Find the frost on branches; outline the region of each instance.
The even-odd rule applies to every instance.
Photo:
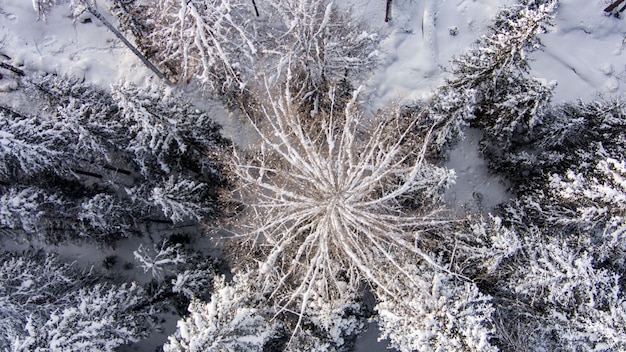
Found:
[[[555,173],[550,180],[556,196],[562,199],[568,204],[575,205],[576,214],[569,219],[561,219],[562,223],[578,226],[592,233],[597,233],[600,239],[593,242],[601,244],[595,248],[599,260],[604,261],[608,260],[619,268],[626,268],[626,161],[609,158],[599,161],[596,165],[595,172],[588,175],[569,170],[564,178]]]
[[[358,335],[365,329],[364,308],[361,302],[358,292],[349,291],[347,286],[335,300],[329,301],[322,295],[312,291],[301,327],[296,326],[296,330],[292,335],[284,351],[293,352],[318,351],[340,351],[353,350]]]
[[[426,159],[428,136],[417,142],[419,148],[403,148],[413,125],[402,126],[393,114],[378,116],[372,122],[361,116],[356,101],[358,94],[341,109],[331,108],[318,114],[312,123],[308,114],[300,112],[288,92],[282,98],[272,99],[264,110],[265,119],[256,126],[263,140],[259,153],[248,157],[238,156],[235,171],[240,178],[244,203],[248,201],[249,208],[244,216],[250,232],[244,237],[253,248],[250,253],[258,264],[258,278],[262,292],[271,292],[270,297],[280,312],[293,311],[299,318],[295,325],[297,329],[315,297],[340,305],[346,292],[357,292],[365,281],[389,295],[401,294],[385,280],[391,271],[409,276],[401,261],[419,259],[435,264],[420,248],[421,232],[447,222],[441,219],[437,206],[441,191],[451,179],[452,173],[429,163]],[[405,207],[407,202],[421,205],[415,210]]]
[[[245,76],[255,58],[257,51],[254,41],[255,31],[251,4],[235,0],[209,0],[199,1],[157,0],[152,8],[148,8],[150,20],[158,23],[157,29],[151,32],[149,40],[152,45],[158,64],[165,67],[178,76],[178,81],[185,81],[195,75],[216,91],[243,88]]]
[[[10,108],[4,101],[0,105],[0,196],[3,200],[0,210],[0,228],[14,237],[19,232],[54,243],[75,239],[95,238],[110,244],[115,240],[140,231],[141,224],[147,221],[197,222],[218,214],[217,193],[226,182],[221,172],[222,147],[229,143],[220,134],[220,127],[210,119],[209,114],[196,108],[181,93],[156,85],[140,87],[125,83],[114,86],[111,93],[73,78],[45,75],[22,78],[22,99],[33,101],[33,107]]]
[[[91,272],[79,271],[69,265],[58,262],[55,256],[43,253],[23,253],[19,255],[4,252],[0,257],[0,346],[11,351],[40,351],[49,350],[80,351],[87,350],[112,351],[119,346],[142,339],[148,335],[152,319],[145,308],[148,300],[142,289],[134,285],[111,285],[99,283],[101,279]]]
[[[154,250],[151,250],[142,244],[139,247],[133,254],[136,261],[138,261],[144,272],[150,272],[153,277],[159,279],[163,279],[164,273],[166,271],[166,267],[175,266],[179,264],[185,263],[185,257],[180,250],[180,245],[173,245],[164,240],[160,246],[154,245]]]
[[[490,297],[481,294],[475,284],[458,282],[453,275],[434,272],[432,268],[424,267],[414,272],[412,290],[408,290],[400,297],[381,295],[382,299],[376,306],[379,316],[380,338],[388,338],[391,346],[402,351],[475,351],[495,352],[499,350],[488,342],[493,332],[489,326],[493,309],[490,303]]]
[[[514,226],[522,239],[523,244],[511,267],[517,269],[509,273],[506,290],[514,289],[514,301],[504,292],[497,308],[504,320],[524,322],[515,332],[528,348],[551,350],[562,348],[569,350],[602,351],[623,350],[626,346],[626,330],[622,323],[626,317],[623,279],[625,251],[624,230],[624,209],[626,170],[624,161],[613,157],[621,154],[624,142],[620,137],[605,139],[608,135],[597,131],[606,128],[605,124],[599,124],[584,132],[591,140],[579,141],[566,134],[578,130],[575,126],[585,123],[584,119],[571,119],[572,126],[563,129],[566,133],[560,137],[552,135],[547,139],[538,139],[541,144],[551,138],[562,139],[565,145],[583,143],[591,147],[574,146],[568,155],[543,170],[564,168],[564,171],[552,173],[540,183],[538,178],[529,180],[525,186],[533,189],[504,207],[504,215],[510,226]],[[624,120],[613,115],[610,123],[620,123]],[[606,118],[608,111],[604,110],[602,118]],[[554,152],[562,152],[558,146]]]
[[[527,54],[542,47],[538,36],[546,31],[551,23],[558,1],[552,0],[540,4],[530,1],[508,8],[504,8],[496,17],[488,33],[479,40],[471,50],[453,60],[451,71],[452,76],[447,85],[439,89],[431,104],[430,119],[442,125],[442,132],[436,136],[436,145],[443,145],[448,138],[458,136],[460,128],[458,124],[468,123],[484,129],[488,139],[499,145],[495,149],[507,148],[511,143],[521,142],[526,133],[541,124],[543,113],[548,109],[552,94],[554,84],[528,75],[529,66]]]
[[[378,61],[377,43],[379,39],[377,34],[368,32],[354,19],[339,10],[334,2],[325,0],[286,0],[284,1],[269,1],[267,11],[273,14],[272,19],[281,25],[277,27],[280,40],[275,43],[275,48],[264,46],[265,52],[272,50],[276,64],[264,69],[263,73],[279,87],[288,82],[292,95],[303,101],[312,103],[314,112],[326,97],[328,90],[342,80],[353,82],[359,80],[359,75],[374,68]]]
[[[240,106],[252,113],[250,100],[255,100],[254,90],[259,88],[264,76],[278,86],[284,83],[286,71],[291,70],[298,78],[298,86],[293,87],[303,99],[314,101],[320,91],[324,91],[326,83],[354,77],[377,62],[376,35],[365,31],[347,15],[341,13],[332,2],[325,0],[276,0],[257,2],[261,17],[256,16],[252,2],[235,0],[195,0],[191,1],[165,0],[155,0],[143,11],[136,11],[144,5],[139,1],[131,2],[126,11],[116,11],[126,27],[137,27],[136,22],[143,23],[148,30],[133,32],[145,46],[145,50],[169,75],[176,76],[178,82],[199,82],[231,102],[231,98],[241,99]],[[139,18],[133,18],[131,13],[136,13]]]
[[[210,302],[204,302],[194,299],[189,306],[189,317],[179,321],[176,334],[169,337],[169,342],[164,345],[164,352],[251,351],[263,351],[263,346],[278,334],[279,324],[272,320],[271,312],[264,311],[262,307],[263,298],[252,284],[254,280],[247,274],[238,274],[233,279],[232,286],[226,283],[224,277],[216,278],[214,285],[214,291]]]

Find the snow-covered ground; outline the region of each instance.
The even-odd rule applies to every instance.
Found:
[[[608,0],[595,1],[561,0],[553,27],[540,37],[545,47],[545,51],[533,53],[532,74],[542,78],[557,81],[554,102],[562,102],[580,99],[587,100],[592,99],[599,94],[613,96],[623,96],[626,91],[626,23],[623,19],[603,13],[603,9],[612,2]]]
[[[74,23],[70,17],[68,6],[62,5],[53,8],[45,21],[38,20],[31,1],[17,0],[0,0],[0,37],[1,41],[0,60],[28,71],[39,71],[56,74],[77,76],[93,83],[107,87],[109,84],[124,80],[139,84],[151,76],[151,72],[99,21],[86,14],[82,16]],[[107,18],[114,20],[108,13],[106,5],[101,4],[100,8]]]
[[[390,22],[384,23],[386,1],[370,0],[344,0],[337,3],[347,7],[352,14],[367,23],[369,27],[379,32],[383,38],[381,51],[383,55],[381,66],[367,83],[370,92],[369,101],[370,107],[373,111],[384,106],[390,102],[408,101],[428,97],[433,89],[441,85],[446,77],[445,70],[453,56],[463,53],[485,30],[490,22],[490,18],[497,13],[499,8],[514,1],[510,0],[394,0]]]
[[[392,21],[384,23],[385,1],[375,0],[340,0],[336,3],[364,22],[371,31],[378,32],[382,38],[382,61],[380,67],[366,82],[369,90],[368,102],[373,111],[391,102],[412,100],[426,97],[445,80],[447,67],[454,56],[463,53],[478,38],[482,35],[499,8],[514,4],[515,0],[393,0]],[[125,46],[96,19],[84,14],[75,24],[69,17],[67,6],[59,6],[53,9],[46,22],[39,21],[30,1],[16,0],[0,0],[0,60],[29,71],[38,71],[83,77],[90,82],[105,86],[125,79],[140,84],[154,76]],[[555,101],[559,102],[581,98],[589,99],[598,94],[623,94],[626,90],[626,52],[626,25],[622,19],[607,15],[603,11],[610,0],[591,1],[561,0],[554,26],[541,38],[546,50],[532,53],[532,75],[557,82]],[[107,14],[107,2],[99,1],[99,9],[115,24],[114,18]],[[1,86],[7,83],[3,78]]]
[[[385,0],[338,0],[337,4],[366,23],[370,30],[379,33],[382,39],[382,63],[375,73],[365,79],[368,110],[374,111],[390,103],[402,103],[426,97],[445,81],[447,68],[453,56],[462,54],[484,33],[492,18],[501,7],[514,4],[515,0],[393,0],[392,21],[385,23]],[[97,19],[84,16],[74,24],[67,16],[68,8],[61,5],[53,9],[46,22],[38,21],[30,0],[0,0],[0,61],[30,72],[37,71],[82,77],[89,82],[104,86],[123,80],[141,84],[156,77],[111,33]],[[555,101],[562,102],[581,98],[585,100],[600,94],[620,96],[626,92],[626,24],[623,19],[605,15],[603,10],[610,1],[561,0],[554,26],[541,39],[546,49],[532,54],[532,75],[556,82]],[[507,196],[506,187],[489,176],[477,146],[479,134],[469,131],[467,138],[454,149],[446,166],[457,171],[457,183],[445,196],[450,203],[489,210]],[[224,111],[215,115],[224,128],[225,135],[240,144],[249,143],[253,130]],[[59,251],[83,264],[100,262],[109,252],[93,253],[94,249],[68,246]],[[386,345],[372,342],[374,327],[357,342],[358,351],[383,351]],[[1,68],[0,91],[11,90],[15,83],[8,72]],[[139,242],[120,244],[129,247],[122,256],[125,262]],[[114,23],[113,17],[107,14],[107,3],[99,1],[99,9]],[[199,107],[208,107],[212,103],[198,102]]]

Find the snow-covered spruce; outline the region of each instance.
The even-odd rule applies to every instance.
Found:
[[[54,255],[46,254],[17,254],[3,253],[0,258],[0,346],[11,351],[45,351],[49,350],[80,351],[88,350],[99,351],[113,351],[119,346],[140,340],[148,335],[152,321],[146,308],[148,299],[141,288],[133,284],[113,285],[102,283],[100,278],[92,272],[75,270],[71,265],[59,263]]]
[[[518,5],[509,8],[505,8],[496,16],[488,34],[479,40],[473,49],[453,61],[453,72],[455,76],[450,82],[451,86],[460,87],[475,88],[481,84],[486,83],[514,71],[525,72],[529,71],[528,53],[541,48],[538,35],[546,32],[546,27],[551,24],[558,2],[557,0],[552,0],[538,6]]]
[[[380,301],[376,306],[379,316],[380,338],[388,338],[391,346],[402,351],[477,351],[494,352],[499,350],[488,342],[494,331],[489,328],[493,308],[490,303],[490,297],[481,294],[475,284],[459,282],[453,275],[434,272],[430,266],[406,270],[416,270],[413,277],[414,282],[402,297],[388,296],[383,292],[379,293]]]
[[[334,300],[330,301],[323,295],[312,292],[307,305],[307,310],[301,326],[296,326],[296,331],[290,336],[284,350],[288,352],[301,352],[312,351],[325,352],[353,350],[357,336],[365,329],[366,322],[365,317],[365,308],[361,301],[360,292],[351,291],[347,284],[345,288]],[[286,322],[297,320],[293,317]]]
[[[123,145],[125,152],[130,153],[144,176],[148,178],[152,175],[159,174],[155,171],[160,168],[165,175],[188,171],[204,174],[219,183],[218,164],[213,160],[206,160],[208,156],[213,156],[216,149],[228,143],[220,134],[220,126],[215,123],[206,112],[195,108],[189,99],[179,91],[155,84],[139,87],[126,82],[113,87],[112,97],[119,110],[119,114],[128,138]]]
[[[613,159],[620,160],[626,152],[626,140],[622,132],[626,126],[626,104],[619,100],[600,99],[592,102],[574,102],[552,107],[544,113],[543,122],[531,135],[529,143],[516,146],[504,152],[490,154],[491,164],[495,170],[505,175],[521,189],[548,189],[546,176],[557,174],[566,179],[566,170],[579,174],[583,173],[592,177],[604,178],[594,170],[599,160]]]
[[[607,128],[602,123],[584,132],[592,139],[584,141],[572,140],[574,146],[579,143],[589,144],[591,148],[575,147],[565,158],[557,159],[555,171],[566,166],[565,171],[540,179],[530,179],[523,186],[532,189],[505,206],[503,216],[510,226],[514,227],[523,241],[519,255],[514,258],[510,268],[524,268],[509,272],[505,290],[493,294],[498,296],[496,308],[503,321],[519,321],[518,326],[505,322],[500,337],[515,336],[528,348],[550,350],[557,349],[607,351],[624,349],[626,345],[626,331],[622,322],[626,316],[622,274],[624,269],[626,242],[624,235],[626,169],[624,161],[610,157],[623,148],[623,141],[619,138],[604,140],[608,135],[597,131]],[[573,119],[568,130],[578,131],[576,126],[585,120]],[[564,141],[568,144],[570,136],[550,136]],[[620,123],[621,119],[611,113],[611,123]],[[507,291],[512,287],[516,295],[514,301]],[[544,170],[555,167],[548,163]],[[604,110],[602,118],[610,111]],[[546,139],[538,138],[540,144]]]
[[[525,268],[511,273],[507,282],[495,285],[514,289],[515,296],[500,291],[494,305],[498,312],[500,324],[498,331],[499,342],[508,348],[518,347],[517,343],[522,341],[520,348],[535,350],[553,350],[563,348],[571,350],[609,351],[620,350],[626,348],[626,331],[623,324],[626,319],[626,303],[621,288],[619,275],[610,268],[600,268],[591,247],[582,248],[575,240],[569,243],[566,237],[547,239],[548,233],[542,233],[542,229],[533,226],[532,233],[523,233],[525,240],[523,248],[513,267]],[[511,336],[517,336],[517,342],[511,340]],[[579,242],[586,242],[584,238]]]
[[[557,174],[551,175],[550,182],[555,196],[563,199],[564,203],[574,205],[576,211],[569,219],[565,217],[560,219],[561,224],[576,226],[589,232],[598,234],[599,239],[592,238],[591,241],[600,244],[593,247],[598,261],[608,261],[620,269],[626,269],[626,160],[617,160],[610,157],[597,162],[594,174],[588,175],[570,170],[563,176]]]
[[[454,58],[450,72],[452,76],[445,85],[436,92],[429,107],[429,118],[441,126],[435,136],[435,145],[441,148],[451,139],[459,135],[463,124],[470,123],[487,131],[487,138],[498,142],[499,148],[503,148],[523,137],[520,132],[526,132],[538,126],[548,107],[554,87],[553,83],[532,77],[528,74],[529,68],[528,53],[542,49],[539,35],[545,33],[547,27],[551,25],[558,1],[550,0],[540,4],[525,5],[517,5],[503,9],[496,17],[487,34],[477,41],[473,47],[461,56]]]
[[[263,351],[263,346],[271,339],[278,335],[280,326],[277,322],[272,320],[272,313],[263,309],[263,298],[254,285],[254,279],[248,274],[240,273],[233,278],[232,284],[227,284],[223,276],[214,280],[214,291],[210,302],[202,302],[194,298],[189,306],[189,317],[179,320],[176,334],[169,337],[169,342],[164,345],[164,352],[256,351]]]
[[[23,231],[29,234],[36,235],[40,232],[44,231],[45,212],[51,208],[66,207],[67,203],[60,195],[51,194],[39,188],[33,187],[12,187],[2,191],[0,198],[0,228],[7,228],[12,230]]]
[[[220,129],[205,112],[195,108],[182,94],[157,85],[140,88],[127,83],[114,86],[111,93],[75,79],[46,75],[23,78],[24,96],[34,102],[30,107],[22,105],[21,110],[0,104],[0,196],[5,201],[1,208],[0,227],[16,234],[23,231],[27,238],[38,238],[45,242],[56,243],[77,238],[92,238],[109,243],[119,238],[138,232],[138,223],[151,220],[176,222],[191,221],[197,222],[217,214],[216,191],[226,183],[221,172],[219,149],[228,143],[220,134]]]
[[[4,106],[0,106],[0,175],[5,178],[22,173],[29,176],[42,172],[65,172],[67,164],[62,155],[67,145],[62,131],[55,127],[53,122],[45,118],[27,116]]]

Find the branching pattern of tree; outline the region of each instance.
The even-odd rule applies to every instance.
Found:
[[[430,165],[425,159],[428,136],[423,139],[421,147],[411,152],[402,149],[412,125],[401,127],[396,120],[387,117],[379,118],[368,127],[356,106],[356,93],[343,111],[330,110],[317,116],[315,124],[296,110],[289,94],[271,102],[264,112],[266,120],[256,126],[263,140],[260,154],[248,160],[238,157],[236,172],[243,182],[243,189],[250,197],[250,226],[255,249],[264,252],[260,261],[259,275],[265,291],[270,291],[284,310],[296,304],[302,316],[313,293],[333,300],[367,281],[389,294],[395,293],[386,278],[390,272],[402,272],[408,283],[413,276],[405,271],[400,261],[408,257],[436,264],[419,246],[421,231],[442,223],[435,205],[439,189],[445,185],[451,175],[450,171]],[[418,212],[410,212],[401,204],[407,198],[419,198],[425,206]]]

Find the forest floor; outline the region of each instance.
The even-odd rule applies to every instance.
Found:
[[[378,32],[382,40],[381,63],[377,70],[361,82],[366,88],[363,104],[371,114],[391,103],[406,104],[429,96],[435,88],[443,84],[447,76],[446,69],[453,57],[462,54],[485,32],[492,18],[502,6],[515,4],[515,0],[393,0],[392,21],[385,23],[385,0],[337,0],[337,4],[364,22],[368,32]],[[46,21],[39,21],[30,1],[18,0],[0,0],[0,61],[30,72],[41,72],[77,76],[105,88],[119,81],[131,81],[139,86],[157,78],[112,34],[97,19],[84,15],[75,22],[68,18],[67,7],[59,6],[52,10]],[[579,99],[588,100],[600,95],[622,97],[626,91],[626,24],[623,19],[605,14],[603,10],[611,0],[561,0],[554,25],[541,38],[545,48],[532,54],[531,74],[538,78],[556,82],[555,103]],[[481,155],[478,143],[481,137],[479,131],[467,130],[466,137],[451,152],[445,166],[457,172],[457,182],[446,194],[445,198],[453,208],[486,212],[508,197],[505,182],[491,176]],[[121,241],[116,248],[104,248],[87,245],[69,245],[45,249],[59,252],[64,259],[82,266],[100,265],[107,256],[118,255],[118,264],[111,269],[121,271],[125,263],[133,262],[133,252],[141,244],[150,244],[172,229],[156,229],[157,236]],[[248,148],[258,139],[254,130],[243,120],[222,108],[215,102],[197,101],[198,108],[213,108],[215,118],[223,127],[224,135],[241,147]],[[357,351],[385,351],[385,344],[376,342],[376,327],[370,326],[369,332],[360,337],[357,343]],[[176,317],[172,317],[163,331],[155,334],[151,340],[128,350],[150,350],[164,342],[165,337],[174,331]],[[0,94],[9,94],[17,86],[10,72],[1,69]],[[123,274],[130,280],[145,282],[152,278],[139,267],[135,266]],[[42,244],[4,242],[3,249],[24,249]],[[108,13],[108,3],[98,0],[99,10],[114,24],[115,18]],[[212,240],[199,240],[198,245],[208,247]],[[25,103],[15,100],[13,104]]]

